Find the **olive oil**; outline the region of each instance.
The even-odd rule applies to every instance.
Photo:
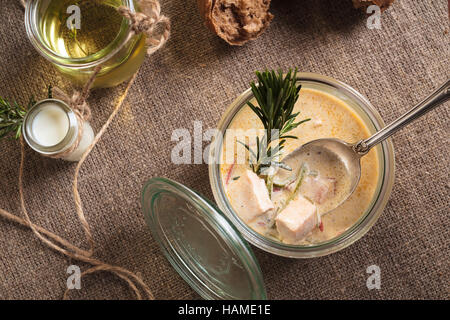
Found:
[[[128,34],[127,30],[128,22],[118,13],[117,8],[121,5],[125,5],[127,1],[115,0],[45,0],[46,5],[41,6],[42,12],[41,20],[39,24],[42,37],[47,47],[60,58],[65,60],[61,65],[57,65],[59,70],[77,84],[81,84],[89,78],[93,70],[92,65],[88,68],[83,67],[84,64],[99,61],[113,51],[118,50],[108,61],[102,63],[102,68],[93,86],[98,87],[108,87],[116,85],[130,77],[141,65],[145,56],[145,35],[136,35],[123,44],[124,40]],[[66,66],[75,64],[75,68]]]
[[[60,55],[69,58],[82,58],[97,53],[111,44],[119,33],[123,19],[113,6],[103,1],[93,0],[58,0],[51,1],[44,15],[42,26],[45,39],[51,49]],[[79,29],[75,27],[75,22],[77,18],[79,22]]]

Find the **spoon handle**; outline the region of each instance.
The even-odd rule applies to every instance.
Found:
[[[361,141],[354,145],[354,150],[361,155],[365,154],[374,146],[388,138],[398,130],[402,128],[414,120],[422,116],[429,111],[450,99],[450,79],[449,79],[435,91],[421,102],[396,120],[367,139]]]

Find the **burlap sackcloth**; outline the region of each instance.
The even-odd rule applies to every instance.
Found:
[[[352,7],[350,0],[273,0],[272,9],[276,19],[264,35],[243,47],[231,47],[206,30],[198,14],[195,1],[161,0],[165,13],[173,19],[172,38],[164,49],[147,61],[131,91],[124,109],[87,160],[80,175],[80,192],[97,246],[95,254],[102,259],[140,274],[158,299],[184,299],[199,298],[168,264],[145,225],[139,202],[140,191],[145,181],[154,176],[165,176],[181,182],[212,199],[206,165],[174,165],[170,160],[172,130],[183,127],[193,131],[193,121],[202,120],[204,128],[214,127],[229,103],[248,86],[256,69],[299,67],[300,71],[321,73],[346,82],[368,97],[388,123],[430,92],[450,75],[449,19],[446,0],[398,1],[382,15],[381,30],[367,29],[365,15]],[[349,248],[330,256],[308,260],[285,259],[254,249],[262,268],[269,297],[274,299],[417,298],[449,298],[449,156],[449,109],[447,104],[395,136],[396,160],[396,182],[390,202],[378,222],[367,235]],[[66,287],[67,267],[74,263],[43,246],[29,230],[1,220],[0,225],[0,299],[45,299],[60,298]],[[69,88],[69,84],[33,48],[25,34],[22,9],[18,1],[0,0],[0,95],[17,99],[24,104],[32,93],[43,97],[48,84]],[[71,190],[73,164],[45,158],[28,149],[24,180],[28,206],[32,220],[68,238],[76,245],[83,246],[84,237],[74,212]],[[0,207],[20,215],[17,187],[19,149],[16,141],[2,140],[0,144]],[[105,273],[83,279],[82,290],[70,293],[72,298],[95,299],[125,299],[134,297],[127,287],[112,275]],[[93,127],[97,130],[106,119],[123,87],[93,91],[90,101],[93,113]],[[381,266],[381,290],[368,290],[366,268],[373,264]]]

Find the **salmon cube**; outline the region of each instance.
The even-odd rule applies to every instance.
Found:
[[[297,197],[290,201],[288,205],[278,215],[276,219],[276,226],[282,241],[289,244],[294,244],[303,239],[317,226],[317,210],[316,206],[300,194]]]
[[[231,182],[228,188],[228,195],[231,200],[233,206],[243,221],[247,223],[252,222],[256,218],[274,209],[274,206],[269,196],[264,180],[260,178],[251,170],[247,170],[236,180]]]
[[[313,177],[308,176],[304,180],[300,189],[300,193],[315,203],[320,204],[324,203],[328,199],[334,196],[336,183],[336,179],[332,178]]]

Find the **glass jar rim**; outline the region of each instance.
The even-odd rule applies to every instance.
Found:
[[[41,39],[37,21],[36,20],[37,13],[35,11],[40,0],[31,0],[26,2],[25,13],[25,26],[28,37],[33,45],[42,56],[51,62],[59,66],[71,68],[92,68],[98,65],[102,64],[110,59],[127,44],[129,40],[133,38],[134,34],[129,23],[122,25],[119,32],[116,36],[114,40],[105,47],[95,54],[80,58],[70,58],[61,56],[47,46]],[[136,12],[136,8],[133,0],[121,0],[123,4],[127,6],[132,12]],[[97,54],[101,53],[100,58],[94,58],[93,55]],[[112,50],[107,50],[112,48]]]
[[[51,156],[63,152],[69,148],[76,140],[78,133],[78,126],[79,126],[77,118],[73,110],[64,102],[60,100],[51,98],[53,99],[45,99],[38,102],[28,110],[24,118],[22,129],[22,133],[25,141],[32,149],[41,154]],[[66,113],[69,123],[69,127],[65,137],[61,141],[54,145],[48,146],[43,146],[33,138],[32,129],[33,118],[39,113],[39,109],[50,103],[56,105],[62,109]]]
[[[218,206],[236,226],[250,243],[266,251],[277,255],[294,258],[311,258],[330,254],[341,250],[350,245],[365,235],[378,219],[387,203],[393,186],[395,163],[394,151],[392,141],[389,139],[381,144],[383,166],[383,170],[379,189],[371,206],[352,226],[340,235],[327,241],[312,245],[288,245],[263,236],[244,223],[234,211],[229,202],[223,189],[222,179],[220,173],[220,160],[223,138],[226,130],[235,116],[253,96],[251,89],[248,89],[233,101],[220,120],[218,126],[218,132],[210,146],[209,177],[213,194]],[[367,116],[377,130],[385,126],[384,121],[368,99],[352,87],[342,82],[329,77],[314,73],[297,73],[297,78],[301,81],[325,85],[333,88],[351,98]]]

